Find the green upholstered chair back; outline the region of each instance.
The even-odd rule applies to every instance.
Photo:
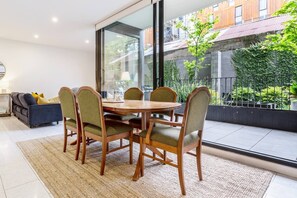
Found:
[[[168,87],[160,87],[151,92],[150,99],[150,101],[167,102],[176,102],[177,98],[177,95],[175,91]],[[167,112],[156,112],[156,113],[165,115],[172,116],[173,112],[174,111],[169,111]]]
[[[198,130],[203,130],[204,123],[208,108],[209,103],[211,98],[208,88],[204,86],[201,86],[195,89],[194,89],[192,93],[188,96],[184,115],[184,120],[183,120],[185,128],[185,135],[186,135]]]
[[[129,88],[129,89],[125,91],[124,95],[124,99],[127,100],[141,100],[143,99],[143,95],[144,95],[142,91],[138,88],[136,87],[133,87]]]
[[[80,112],[80,116],[82,124],[83,124],[82,127],[87,124],[91,124],[93,125],[101,128],[102,126],[101,119],[102,121],[103,113],[102,102],[101,95],[93,89],[90,87],[84,86],[79,89],[76,96],[78,101]]]
[[[62,113],[63,113],[63,117],[72,119],[76,121],[77,120],[76,115],[77,115],[76,104],[75,96],[71,89],[66,87],[62,87],[59,92],[59,97],[61,105]]]

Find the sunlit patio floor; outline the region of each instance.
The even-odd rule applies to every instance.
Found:
[[[204,129],[203,140],[216,143],[230,147],[234,147],[236,148],[259,153],[289,160],[291,160],[297,163],[297,133],[272,129],[255,127],[227,123],[211,121],[207,120],[205,124]]]

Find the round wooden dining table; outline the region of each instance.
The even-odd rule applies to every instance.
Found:
[[[142,130],[146,130],[149,125],[149,119],[151,115],[151,113],[158,112],[174,110],[176,108],[181,106],[181,104],[180,103],[170,102],[163,102],[147,101],[131,100],[127,100],[116,102],[118,101],[113,101],[103,100],[103,110],[106,112],[121,114],[123,115],[133,113],[141,113],[141,122]],[[140,173],[140,160],[138,159],[134,175],[133,176],[133,181],[137,181],[139,179]],[[164,156],[160,151],[155,148],[148,146],[146,147],[151,150],[154,153],[158,155],[163,158]],[[170,161],[173,161],[168,158],[166,158]]]
[[[134,113],[141,113],[142,125],[142,130],[146,129],[149,123],[149,119],[151,115],[151,113],[158,112],[174,110],[176,108],[181,106],[181,104],[180,103],[172,102],[159,102],[153,101],[127,100],[121,101],[107,100],[103,100],[103,109],[106,113],[107,112],[115,113],[124,115]]]

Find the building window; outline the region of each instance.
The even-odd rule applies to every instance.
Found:
[[[242,6],[237,6],[235,9],[235,25],[243,24],[242,23]]]
[[[218,10],[218,4],[214,4],[213,6],[213,10],[216,11]]]
[[[267,14],[267,0],[260,0],[259,3],[260,4],[259,7],[259,13],[260,19],[262,19],[266,18]]]
[[[234,4],[234,0],[230,0],[228,1],[229,5],[230,6],[234,6],[235,2]]]

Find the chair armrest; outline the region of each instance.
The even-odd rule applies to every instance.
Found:
[[[174,126],[178,126],[182,127],[184,125],[181,123],[177,122],[169,121],[158,119],[157,119],[153,118],[155,119],[150,119],[150,123],[153,122],[153,123],[157,123],[167,125]]]
[[[183,117],[185,115],[182,113],[176,113],[173,115]]]
[[[185,115],[182,113],[176,113],[174,114],[175,118],[175,122],[178,122],[179,118],[179,117],[183,117]]]
[[[146,135],[145,142],[146,144],[150,144],[150,139],[151,133],[155,123],[164,124],[164,125],[177,126],[183,127],[183,124],[182,123],[167,121],[159,119],[150,119],[150,123],[149,128]]]

